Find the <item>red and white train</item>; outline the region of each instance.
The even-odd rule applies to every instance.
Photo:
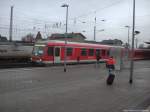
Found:
[[[119,46],[115,46],[96,44],[83,43],[71,42],[67,42],[67,44],[66,45],[64,41],[48,40],[50,41],[45,41],[37,42],[34,46],[31,60],[33,62],[45,64],[51,64],[60,63],[64,63],[65,55],[65,46],[66,48],[66,62],[69,63],[76,63],[89,62],[93,62],[98,60],[103,61],[105,61],[110,56],[114,56],[116,59],[119,66],[123,59],[125,59],[129,57],[129,50],[123,47]],[[134,58],[137,59],[150,59],[150,50],[139,49],[135,49],[134,54]]]

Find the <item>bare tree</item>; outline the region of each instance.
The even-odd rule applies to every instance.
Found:
[[[22,41],[25,42],[35,42],[35,39],[33,34],[30,33],[26,35],[27,36],[22,37]]]
[[[38,32],[35,39],[37,41],[38,40],[42,40],[42,36],[39,30]]]

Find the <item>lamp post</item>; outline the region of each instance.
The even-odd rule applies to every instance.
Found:
[[[96,33],[105,31],[105,29],[100,29],[102,30],[97,30]],[[95,41],[96,41],[96,40],[95,39]]]
[[[96,38],[96,18],[95,16],[95,20],[94,31],[94,41],[97,41],[95,40]]]
[[[128,49],[130,46],[130,42],[129,38],[130,26],[126,25],[128,26],[124,26],[128,29]]]
[[[67,37],[68,23],[68,9],[69,5],[65,4],[64,4],[60,7],[66,7],[66,26],[65,39],[65,43],[64,50],[65,48],[64,57],[64,72],[66,72],[66,47],[67,41]]]
[[[95,16],[94,30],[94,41],[96,41],[96,31],[97,33],[96,25],[97,23],[96,22],[97,20]],[[103,20],[100,20],[104,22],[105,22],[104,18]],[[104,31],[104,29],[100,30],[98,31]]]
[[[133,20],[132,33],[132,44],[131,55],[130,68],[130,72],[129,83],[132,84],[133,82],[133,73],[134,63],[133,59],[134,53],[134,43],[135,29],[135,0],[133,0]]]
[[[9,32],[9,41],[11,42],[12,41],[13,29],[13,8],[15,7],[11,6],[10,21],[10,25]]]

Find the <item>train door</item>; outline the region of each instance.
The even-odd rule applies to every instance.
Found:
[[[106,58],[105,55],[105,51],[107,50],[102,49],[101,54],[102,58]]]
[[[61,62],[60,53],[60,47],[55,47],[54,50],[54,63],[60,63]]]
[[[98,62],[101,58],[100,53],[100,49],[96,49],[96,58]]]

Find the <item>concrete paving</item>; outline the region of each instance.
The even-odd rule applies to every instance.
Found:
[[[102,63],[100,66],[95,67],[95,64],[81,65],[67,66],[67,71],[65,74],[63,71],[63,67],[46,67],[28,68],[24,68],[6,69],[0,70],[0,112],[124,112],[133,111],[137,110],[139,112],[146,111],[150,105],[150,61],[139,61],[135,62],[135,66],[133,78],[133,84],[131,85],[128,83],[129,79],[129,63],[126,63],[121,71],[117,71],[115,80],[112,86],[106,86],[106,80],[108,73],[105,67]]]

